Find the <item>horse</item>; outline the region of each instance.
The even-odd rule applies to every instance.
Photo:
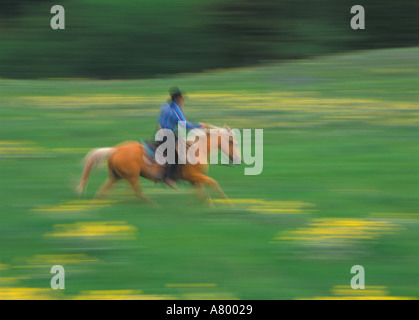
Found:
[[[76,190],[80,195],[87,186],[90,173],[96,165],[107,159],[108,169],[108,177],[104,184],[100,187],[94,199],[98,199],[104,196],[115,184],[118,180],[127,180],[132,188],[137,197],[148,203],[155,203],[143,193],[140,182],[140,177],[154,181],[161,181],[165,170],[164,166],[152,161],[148,155],[143,144],[136,141],[126,141],[113,147],[101,148],[97,148],[92,150],[86,155],[84,167],[80,182]],[[200,133],[205,138],[195,143],[195,147],[200,147],[199,151],[198,161],[194,164],[187,162],[184,164],[178,164],[174,177],[175,180],[183,180],[189,182],[196,190],[200,198],[211,206],[213,206],[211,198],[204,187],[207,186],[213,189],[232,206],[231,202],[221,188],[217,181],[208,176],[209,167],[208,160],[212,152],[219,150],[236,163],[241,163],[241,156],[240,151],[234,131],[226,126],[221,128],[210,125],[205,125],[205,129],[201,129]],[[201,144],[205,142],[207,147]]]

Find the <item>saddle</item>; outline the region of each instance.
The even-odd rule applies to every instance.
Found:
[[[157,149],[160,143],[156,143],[155,141],[147,141],[141,140],[141,144],[143,145],[145,151],[145,155],[147,158],[144,157],[144,161],[145,159],[150,165],[152,164],[156,164],[155,155]]]
[[[163,142],[157,141],[150,141],[140,140],[141,144],[144,146],[145,154],[148,157],[143,159],[146,160],[148,164],[157,164],[156,157],[155,159],[157,149],[160,145]],[[192,143],[193,142],[186,142],[186,149],[187,151]]]

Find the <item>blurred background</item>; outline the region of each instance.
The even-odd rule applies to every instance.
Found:
[[[283,0],[279,1],[267,0],[256,1],[248,0],[183,0],[174,2],[168,0],[114,1],[76,0],[59,2],[66,9],[66,31],[55,31],[48,27],[52,15],[48,13],[55,2],[46,0],[3,0],[0,4],[0,76],[11,78],[82,77],[105,79],[154,77],[164,74],[195,72],[209,69],[250,65],[263,60],[299,59],[322,54],[354,50],[417,45],[419,28],[417,21],[418,3],[410,0],[399,0],[396,5],[392,0],[375,0],[355,2],[348,0],[335,1],[331,0]],[[367,13],[367,30],[355,32],[350,28],[351,6],[363,5]]]
[[[418,196],[419,128],[419,30],[417,1],[279,0],[146,0],[138,1],[82,0],[54,1],[0,0],[0,299],[414,299],[419,296],[419,200]],[[79,198],[74,191],[80,177],[84,155],[93,148],[114,146],[122,141],[148,139],[154,135],[160,106],[168,97],[168,89],[175,85],[188,93],[185,110],[187,120],[241,129],[264,129],[264,167],[261,176],[244,176],[243,167],[210,166],[210,176],[217,180],[236,206],[232,209],[214,195],[215,209],[201,204],[190,186],[181,184],[178,192],[149,181],[142,181],[144,193],[159,204],[153,208],[136,199],[127,185],[121,182],[110,195],[92,206],[91,199],[108,174],[103,168],[93,172],[87,192]],[[58,3],[65,8],[66,30],[52,30],[50,8]],[[366,30],[351,30],[352,5],[363,5],[366,12]],[[52,265],[63,265],[66,272],[65,290],[50,289]],[[366,290],[351,290],[352,265],[364,266]]]

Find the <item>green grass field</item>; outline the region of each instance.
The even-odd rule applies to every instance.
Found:
[[[344,54],[303,61],[274,62],[258,67],[217,71],[158,79],[133,81],[45,80],[24,81],[0,80],[0,299],[41,298],[238,299],[365,298],[415,298],[419,296],[419,212],[418,208],[419,118],[419,47]],[[80,198],[73,192],[81,173],[83,156],[92,148],[112,146],[125,140],[148,139],[154,134],[160,104],[166,99],[167,88],[176,84],[188,93],[185,111],[187,119],[237,128],[264,129],[264,169],[260,176],[244,176],[244,167],[211,166],[210,173],[236,204],[232,210],[215,196],[215,209],[207,208],[199,202],[190,186],[183,184],[178,192],[148,181],[141,182],[145,193],[160,205],[155,207],[144,204],[133,195],[127,184],[122,183],[105,199],[96,206],[88,203],[107,176],[105,168],[94,171],[86,194]],[[50,289],[51,265],[65,266],[66,274],[65,290]],[[351,290],[352,265],[362,265],[365,269],[365,290]]]

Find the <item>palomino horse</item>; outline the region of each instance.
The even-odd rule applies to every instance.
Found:
[[[141,143],[133,141],[128,141],[111,148],[100,148],[94,149],[87,154],[85,158],[85,165],[79,186],[76,188],[80,195],[85,187],[92,169],[99,163],[108,157],[108,178],[96,194],[96,199],[104,196],[117,181],[124,179],[128,181],[137,196],[144,201],[151,203],[153,202],[142,192],[139,180],[140,176],[150,180],[156,181],[161,180],[164,172],[164,167],[152,161],[147,157],[145,149]],[[200,131],[206,135],[206,139],[198,140],[194,145],[198,147],[199,141],[203,141],[207,144],[198,150],[200,150],[197,163],[193,165],[189,163],[178,165],[175,175],[175,180],[184,180],[190,182],[196,189],[200,197],[212,206],[212,201],[208,194],[205,190],[204,186],[208,186],[215,190],[222,197],[228,201],[228,198],[215,180],[206,175],[209,169],[208,160],[212,152],[220,150],[229,157],[230,160],[237,159],[241,161],[240,151],[233,131],[227,127],[221,128],[207,125],[205,130]]]

